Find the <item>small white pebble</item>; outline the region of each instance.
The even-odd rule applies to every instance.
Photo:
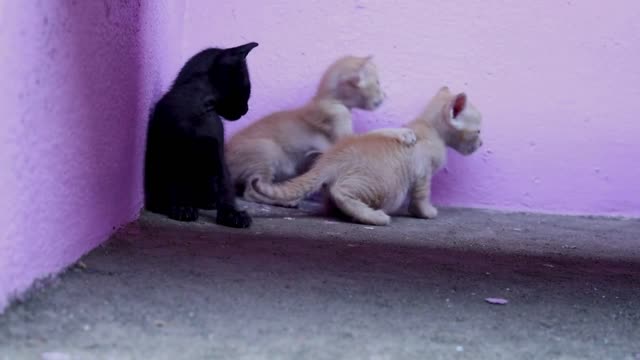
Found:
[[[364,226],[364,228],[369,230],[373,230],[376,228],[369,226]]]
[[[84,326],[83,324],[83,329],[84,331],[88,331],[92,329],[91,328],[90,325],[86,324]]]
[[[285,217],[282,219],[287,220],[294,220],[294,218],[290,217]]]
[[[504,305],[508,304],[508,300],[501,298],[485,298],[485,301],[488,303],[498,305]]]
[[[462,352],[464,351],[464,347],[462,346],[456,346],[456,351],[458,352]]]

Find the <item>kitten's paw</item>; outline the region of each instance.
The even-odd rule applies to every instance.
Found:
[[[230,209],[226,210],[219,210],[216,216],[216,223],[220,225],[229,227],[238,228],[248,228],[252,223],[252,219],[247,212],[237,210]]]
[[[415,133],[413,130],[409,129],[401,129],[400,133],[399,134],[399,139],[403,145],[412,146],[417,142],[417,138]]]
[[[391,221],[391,217],[381,210],[375,210],[368,214],[365,218],[361,219],[360,219],[363,223],[371,225],[382,226],[389,225]]]
[[[198,209],[188,206],[184,206],[174,205],[170,206],[167,212],[167,216],[171,219],[179,221],[188,222],[195,221],[198,219],[199,215]]]
[[[438,216],[438,211],[433,205],[429,204],[420,204],[422,205],[413,206],[410,210],[411,214],[419,218],[432,219]]]
[[[274,204],[274,205],[283,207],[288,208],[297,208],[299,207],[299,203],[298,201],[284,202],[279,202],[279,201]]]

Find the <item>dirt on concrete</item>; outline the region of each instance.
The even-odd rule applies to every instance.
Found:
[[[388,227],[369,227],[317,216],[317,207],[311,203],[297,210],[245,204],[256,219],[249,230],[228,229],[213,224],[214,212],[206,212],[197,223],[185,224],[147,213],[49,284],[14,305],[0,316],[0,359],[581,359],[640,359],[640,220],[612,219],[501,213],[477,210],[443,209],[437,220],[422,220],[399,217]],[[506,299],[508,304],[490,304],[485,298]]]

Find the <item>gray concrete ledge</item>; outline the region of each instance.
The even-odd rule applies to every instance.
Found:
[[[388,227],[370,227],[317,216],[317,205],[307,204],[299,210],[244,204],[256,218],[253,228],[244,231],[213,225],[214,212],[207,212],[198,223],[184,225],[147,212],[136,222],[119,231],[108,243],[85,256],[80,263],[0,316],[0,359],[38,359],[48,352],[72,359],[572,359],[638,359],[640,355],[640,220],[611,219],[503,213],[475,210],[443,209],[438,219],[428,221],[399,217]],[[508,305],[491,305],[484,301],[488,296],[508,299]]]

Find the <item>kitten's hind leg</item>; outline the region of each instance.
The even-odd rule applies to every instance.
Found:
[[[144,177],[144,195],[145,209],[150,212],[167,215],[168,206],[170,201],[169,196],[169,184],[172,179],[167,174],[171,167],[166,161],[169,157],[167,153],[167,147],[157,141],[158,134],[152,121],[149,126],[149,130],[145,154]]]
[[[166,187],[167,177],[160,174],[157,165],[153,163],[153,159],[149,160],[146,160],[144,178],[144,194],[145,192],[144,202],[146,210],[154,213],[165,214],[167,209],[167,194]]]
[[[194,206],[192,185],[189,180],[193,179],[194,175],[189,166],[178,166],[172,174],[167,174],[168,180],[167,184],[168,202],[165,213],[168,217],[174,220],[186,222],[196,221],[199,216],[199,210]],[[185,162],[189,164],[190,160]]]
[[[309,151],[305,153],[304,157],[301,162],[297,164],[296,171],[296,175],[305,173],[311,169],[318,159],[322,154],[322,152],[320,151],[315,150],[313,151]]]
[[[215,181],[205,181],[198,186],[198,197],[196,200],[196,204],[197,208],[205,210],[212,210],[216,209],[216,199],[218,191],[217,190],[217,185]],[[205,179],[209,179],[206,176]]]
[[[174,220],[188,222],[197,220],[199,216],[199,213],[197,208],[193,206],[192,199],[192,191],[187,181],[189,177],[182,173],[183,177],[178,176],[178,174],[171,175],[171,179],[168,183],[168,204],[165,210],[165,214],[170,218]]]
[[[198,220],[199,214],[198,209],[192,206],[184,205],[174,205],[169,206],[167,210],[167,216],[171,219],[184,222],[189,222]]]
[[[381,210],[375,210],[373,209],[363,202],[350,194],[337,183],[332,185],[329,191],[331,197],[335,205],[343,212],[358,222],[371,225],[388,225],[391,220],[390,216],[385,213]]]
[[[297,169],[298,174],[302,174],[308,172],[312,168],[323,153],[321,151],[313,150],[315,151],[310,151],[305,154],[304,159]],[[322,202],[324,197],[321,192],[315,192],[306,197],[308,200],[316,202]]]
[[[197,161],[193,153],[193,143],[188,139],[176,139],[175,143],[163,144],[167,146],[171,145],[171,150],[164,153],[165,157],[161,161],[162,170],[159,175],[163,178],[159,181],[163,182],[162,197],[166,199],[163,212],[170,218],[174,220],[188,222],[197,220],[199,216],[198,210],[194,205],[194,181],[197,177],[197,173],[195,172]]]
[[[216,206],[217,210],[216,219],[216,223],[220,225],[237,228],[246,228],[250,226],[252,222],[251,217],[244,211],[237,210],[235,199],[235,189],[226,162],[224,152],[224,143],[222,139],[208,138],[203,140],[204,149],[206,154],[211,154],[212,158],[206,163],[211,164],[215,172],[211,186],[216,192]]]

